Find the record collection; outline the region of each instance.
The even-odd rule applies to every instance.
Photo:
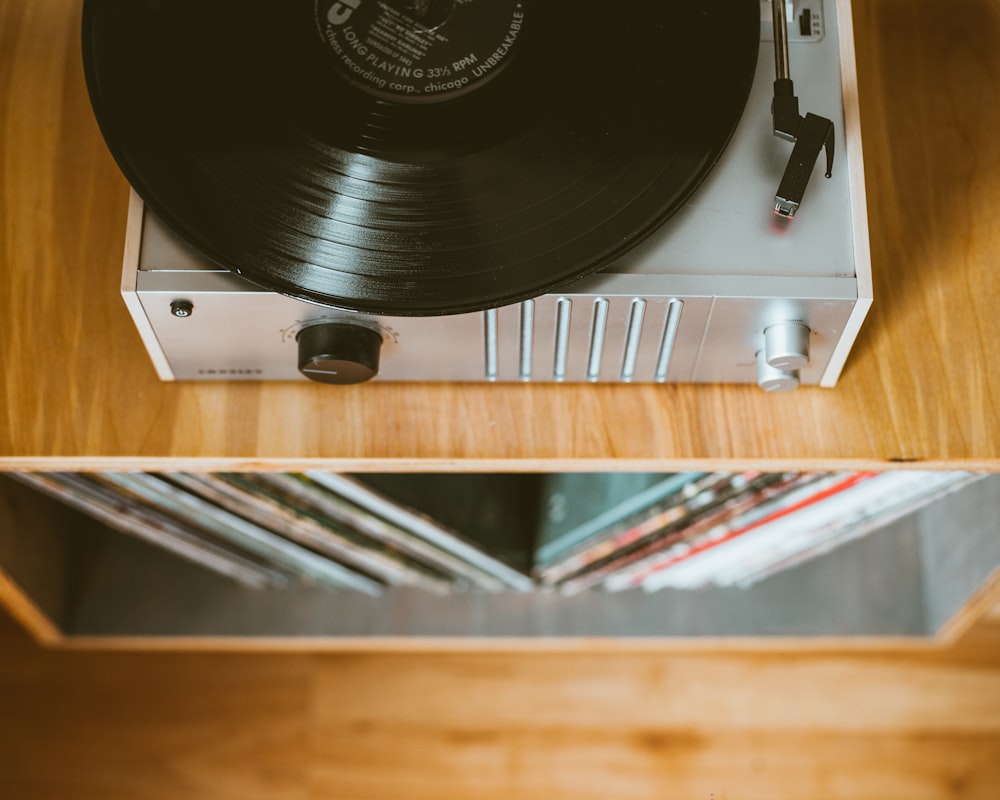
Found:
[[[135,536],[253,588],[280,588],[302,584],[378,595],[393,585],[440,594],[479,592],[557,592],[568,596],[587,591],[693,589],[709,585],[745,587],[864,536],[981,477],[967,472],[806,473],[698,472],[668,474],[442,475],[344,475],[316,471],[300,474],[97,473],[21,473],[14,476],[105,524],[107,528]],[[454,502],[464,493],[470,502]]]
[[[763,473],[690,473],[684,483],[658,500],[649,496],[640,510],[626,503],[603,514],[598,526],[589,521],[546,542],[538,551],[534,573],[540,584],[570,595],[592,587],[612,592],[633,589],[652,591],[670,587],[692,589],[710,585],[745,587],[875,531],[982,476],[966,472],[902,471],[895,472]],[[544,519],[541,534],[544,541],[552,521]],[[552,548],[564,542],[570,543],[553,556]],[[558,484],[566,481],[566,476],[552,479]]]

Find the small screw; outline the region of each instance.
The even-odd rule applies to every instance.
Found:
[[[187,300],[173,300],[170,306],[171,312],[174,316],[183,318],[191,316],[193,309],[193,304]]]

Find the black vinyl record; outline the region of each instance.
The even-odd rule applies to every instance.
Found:
[[[341,308],[392,315],[432,315],[471,311],[537,296],[607,265],[661,225],[687,198],[716,162],[739,120],[753,80],[759,44],[758,0],[613,3],[577,0],[85,0],[83,22],[84,61],[92,104],[108,146],[129,182],[152,210],[182,238],[220,265],[278,293]]]

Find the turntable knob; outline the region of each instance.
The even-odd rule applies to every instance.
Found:
[[[298,369],[305,377],[321,383],[343,385],[362,383],[375,377],[378,371],[382,337],[376,331],[355,324],[338,322],[317,324],[306,327],[298,335]]]
[[[786,370],[771,366],[767,362],[764,351],[760,351],[756,356],[758,385],[767,392],[782,392],[794,390],[799,386],[800,380],[798,370]]]
[[[798,370],[807,366],[809,362],[809,344],[810,330],[806,325],[796,322],[784,322],[768,326],[764,332],[765,340],[764,352],[766,361],[769,366],[786,371]]]

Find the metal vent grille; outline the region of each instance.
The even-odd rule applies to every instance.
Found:
[[[663,382],[667,380],[684,304],[677,298],[547,296],[509,307],[484,311],[485,377],[488,381],[517,380],[524,382]]]

